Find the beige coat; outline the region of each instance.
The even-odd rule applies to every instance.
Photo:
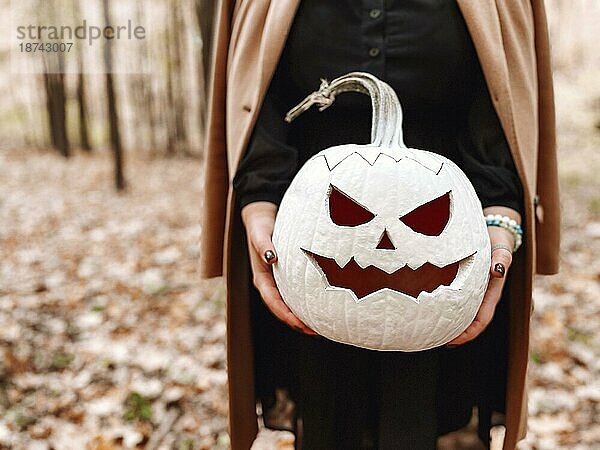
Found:
[[[546,18],[542,0],[457,0],[475,45],[495,108],[508,141],[515,164],[523,185],[525,209],[525,243],[513,262],[508,347],[509,355],[505,449],[513,449],[525,432],[526,407],[525,380],[528,355],[532,284],[533,273],[554,274],[558,268],[559,236],[559,212],[555,144],[555,114]],[[227,284],[227,332],[231,443],[234,450],[248,449],[257,433],[253,376],[253,355],[250,336],[247,259],[243,229],[238,212],[234,211],[232,180],[241,157],[246,147],[267,89],[275,69],[300,0],[220,0],[218,5],[209,100],[209,114],[206,148],[205,196],[202,239],[202,272],[205,277],[225,275]]]

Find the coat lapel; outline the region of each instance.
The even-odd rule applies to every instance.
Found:
[[[282,52],[297,9],[301,0],[279,0],[277,1],[271,1],[265,23],[265,32],[263,33],[261,45],[262,53],[260,57],[261,65],[260,79],[259,104],[262,103],[263,98],[266,93],[268,86],[273,75]]]
[[[284,47],[298,7],[301,0],[251,0],[257,2],[262,1],[266,12],[263,28],[263,32],[260,41],[256,64],[257,82],[253,91],[250,108],[251,114],[240,133],[234,149],[230,167],[231,177],[238,165],[257,119],[260,109]],[[237,39],[235,31],[231,37]]]
[[[504,49],[501,24],[495,0],[456,0],[459,6],[472,39],[487,83],[491,98],[505,134],[517,169],[522,180],[526,178],[519,151],[513,116],[513,108],[507,62]]]
[[[528,200],[531,196],[529,185],[529,179],[519,142],[515,125],[514,112],[515,105],[512,96],[515,88],[511,84],[502,26],[496,0],[457,0],[477,52],[492,100],[509,145],[513,159],[525,192],[527,233],[533,238],[533,229],[530,218]],[[529,267],[525,267],[524,253],[515,262],[513,272],[513,288],[511,294],[512,300],[510,310],[511,318],[509,332],[509,350],[510,357],[508,369],[506,406],[507,414],[507,434],[503,448],[508,449],[514,447],[525,427],[527,410],[524,391],[528,343],[528,321],[520,318],[528,317],[529,300],[531,289],[531,263],[533,256],[531,246],[527,246]],[[516,299],[525,299],[520,304]]]

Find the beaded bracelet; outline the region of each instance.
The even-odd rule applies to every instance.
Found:
[[[513,253],[516,252],[522,243],[522,239],[523,231],[521,227],[515,220],[505,216],[489,214],[485,216],[486,224],[488,226],[496,226],[504,228],[511,233],[514,239],[514,246]]]

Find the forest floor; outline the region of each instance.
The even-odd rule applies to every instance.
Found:
[[[39,450],[104,450],[131,448],[192,450],[228,448],[223,296],[220,284],[199,282],[198,270],[201,205],[201,162],[193,160],[169,159],[152,160],[130,155],[125,164],[130,189],[119,195],[112,190],[110,157],[107,153],[79,154],[67,161],[49,151],[12,151],[0,152],[0,402],[0,448]],[[571,79],[557,77],[558,89],[563,220],[562,271],[558,276],[536,280],[530,363],[529,436],[519,447],[524,450],[600,450],[600,274],[600,136],[596,100]],[[289,448],[289,437],[279,434],[266,442],[280,441],[275,448]]]

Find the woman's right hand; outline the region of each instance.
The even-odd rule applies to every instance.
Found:
[[[266,306],[279,320],[296,330],[311,335],[317,334],[293,314],[283,300],[276,285],[270,266],[278,260],[271,238],[274,228],[277,206],[271,202],[262,201],[248,204],[241,211],[242,220],[246,229],[251,268],[253,273],[253,284],[259,292]],[[268,251],[272,252],[268,261],[266,256]]]

